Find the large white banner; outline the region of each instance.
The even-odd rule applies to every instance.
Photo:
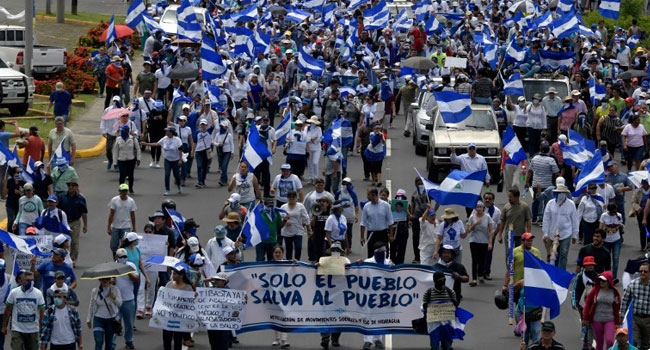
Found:
[[[241,332],[265,329],[271,329],[287,332],[356,332],[367,334],[413,333],[411,321],[424,315],[421,309],[423,297],[427,289],[433,286],[431,268],[417,265],[404,265],[396,267],[386,267],[373,264],[353,264],[346,267],[344,275],[317,275],[316,267],[302,263],[248,263],[226,266],[226,272],[230,275],[228,287],[246,291],[248,295]]]
[[[246,302],[246,292],[241,290],[228,289],[224,288],[197,288],[198,296],[196,299],[197,312],[199,320],[203,328],[210,330],[237,330],[241,328],[243,313],[244,315],[244,305]]]
[[[188,332],[193,332],[198,330],[199,326],[195,303],[195,291],[189,291],[179,290],[171,288],[163,287],[158,290],[157,297],[153,310],[153,314],[148,326],[173,331]]]
[[[167,243],[168,237],[164,235],[151,234],[139,233],[142,237],[138,244],[139,250],[140,248],[142,254],[141,261],[143,261],[144,268],[148,271],[166,271],[167,267],[163,265],[158,264],[146,263],[149,258],[154,255],[162,256],[166,256],[168,252]]]

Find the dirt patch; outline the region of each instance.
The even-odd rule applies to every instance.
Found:
[[[66,48],[68,52],[72,52],[77,45],[79,36],[86,34],[89,27],[83,25],[65,24],[61,24],[42,21],[36,21],[36,36],[39,44],[53,46],[61,46]]]

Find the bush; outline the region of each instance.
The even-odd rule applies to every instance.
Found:
[[[80,36],[78,42],[79,46],[95,48],[100,48],[106,44],[100,40],[102,33],[108,28],[109,22],[102,22],[97,26],[89,28],[86,35]],[[135,50],[140,48],[140,39],[137,31],[131,35],[125,38],[131,44],[131,48]]]

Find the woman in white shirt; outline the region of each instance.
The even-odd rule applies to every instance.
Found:
[[[599,220],[604,210],[603,206],[604,204],[604,199],[597,192],[598,187],[597,184],[592,182],[588,185],[586,194],[581,199],[577,209],[577,215],[580,220],[580,235],[585,245],[593,243],[593,233],[599,226]]]
[[[96,348],[101,348],[105,345],[107,349],[111,347],[114,335],[110,320],[118,315],[122,300],[120,291],[117,286],[111,284],[111,278],[102,278],[98,287],[92,289],[89,305],[89,309],[86,320],[88,328],[93,330]]]
[[[205,187],[205,181],[208,170],[208,162],[211,156],[210,151],[212,143],[212,136],[207,130],[209,123],[207,119],[201,119],[199,123],[199,130],[197,133],[197,137],[195,149],[195,157],[197,161],[197,169],[198,183],[194,186],[197,188],[201,188]]]
[[[162,138],[157,142],[151,143],[142,142],[142,145],[153,147],[161,147],[162,150],[165,168],[165,188],[164,195],[166,196],[170,195],[170,186],[169,188],[170,174],[173,172],[174,179],[178,189],[178,193],[181,194],[182,192],[180,169],[182,165],[182,149],[181,151],[182,142],[180,138],[176,136],[176,127],[172,126],[168,126],[166,129],[166,136]]]
[[[365,102],[361,110],[361,121],[367,126],[373,125],[375,121],[376,105],[373,96],[367,95],[365,98]]]
[[[219,186],[225,186],[228,180],[228,176],[227,172],[228,166],[234,147],[232,130],[228,128],[230,124],[223,120],[219,126],[219,128],[213,132],[213,136],[212,143],[216,146],[219,168],[221,172],[221,176],[219,182]]]
[[[542,130],[547,128],[547,120],[545,108],[541,103],[541,95],[536,93],[533,97],[532,103],[526,107],[526,125],[528,137],[528,150],[531,157],[539,151],[541,138],[541,134]]]
[[[181,185],[185,186],[185,181],[190,171],[192,165],[192,161],[194,157],[195,147],[195,143],[193,139],[192,132],[191,128],[187,124],[187,116],[183,115],[178,117],[178,123],[176,126],[177,132],[182,144],[181,148],[183,153],[187,154],[186,159],[183,163],[180,170],[181,176]]]
[[[439,229],[437,220],[436,219],[436,211],[429,204],[422,217],[419,219],[420,223],[420,239],[418,247],[420,254],[420,258],[421,264],[428,266],[433,266],[435,260],[433,259],[436,249],[437,233]]]
[[[520,96],[516,105],[513,105],[510,96],[508,96],[509,107],[511,106],[513,107],[508,109],[514,109],[515,115],[513,122],[512,121],[513,130],[519,140],[525,140],[527,135],[526,122],[527,118],[526,109],[526,100],[524,96]],[[527,153],[528,151],[528,144],[522,141],[522,145]]]
[[[612,267],[611,271],[616,279],[622,242],[621,230],[624,226],[623,218],[621,214],[617,212],[617,206],[615,202],[610,202],[607,207],[607,211],[602,214],[600,218],[600,229],[604,230],[606,234],[603,245],[610,251],[612,259]]]
[[[309,149],[308,170],[308,175],[310,184],[313,184],[315,180],[319,178],[319,164],[321,152],[321,142],[322,130],[320,126],[320,122],[318,117],[313,116],[306,122],[309,124],[307,132],[308,145]]]
[[[304,205],[297,201],[297,192],[291,190],[287,195],[288,202],[280,207],[287,212],[288,219],[281,231],[281,236],[286,248],[286,256],[288,260],[300,260],[301,257],[302,241],[306,231],[310,237],[312,234],[309,215]]]
[[[253,173],[249,171],[249,165],[244,160],[240,164],[238,173],[233,175],[228,186],[228,191],[231,192],[236,191],[240,196],[240,204],[248,210],[250,210],[255,202],[255,199],[262,200],[261,192],[260,192],[258,179],[256,177]]]
[[[309,152],[309,143],[307,132],[304,128],[304,120],[298,119],[295,123],[295,129],[291,130],[287,138],[287,153],[286,162],[291,165],[292,173],[301,178],[303,177],[307,160],[307,155]]]
[[[237,79],[233,81],[230,85],[230,89],[231,95],[235,103],[236,108],[239,109],[241,106],[241,100],[247,98],[252,101],[252,95],[250,91],[249,83],[245,81],[245,73],[239,72],[237,75]]]

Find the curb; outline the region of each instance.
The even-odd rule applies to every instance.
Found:
[[[77,150],[76,154],[76,158],[90,158],[99,156],[104,154],[106,145],[106,139],[103,137],[101,137],[99,142],[94,146],[90,148]],[[18,154],[21,158],[23,155],[23,149],[18,149]],[[49,153],[46,149],[45,158],[49,158]],[[0,222],[0,227],[1,229],[2,222]]]
[[[96,25],[97,23],[90,21],[71,19],[65,18],[64,21],[65,24],[87,25]],[[55,23],[56,21],[56,17],[43,15],[37,15],[34,17],[38,20],[42,20],[48,22]]]
[[[5,218],[0,221],[0,229],[6,231],[7,229],[8,220],[9,219]]]

